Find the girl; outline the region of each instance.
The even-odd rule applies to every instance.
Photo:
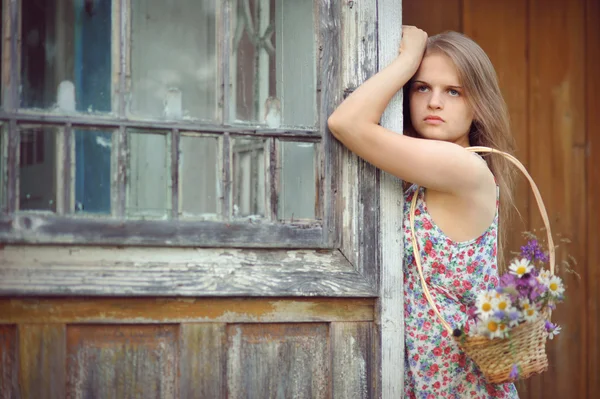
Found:
[[[333,135],[352,151],[377,167],[413,184],[405,193],[404,224],[405,243],[404,252],[405,338],[405,397],[410,398],[518,398],[514,384],[489,385],[476,365],[464,354],[442,326],[424,297],[413,254],[409,221],[409,206],[414,195],[418,196],[415,223],[424,274],[431,293],[443,317],[456,329],[465,323],[467,306],[474,301],[478,291],[490,289],[498,284],[497,251],[499,220],[504,220],[511,203],[511,174],[508,163],[500,156],[483,157],[465,150],[469,146],[487,146],[508,152],[513,150],[506,107],[501,95],[493,67],[488,57],[476,43],[459,33],[449,32],[428,38],[425,32],[415,27],[405,26],[398,57],[387,67],[368,80],[341,104],[327,121]],[[404,87],[406,135],[400,135],[377,125],[390,99]]]

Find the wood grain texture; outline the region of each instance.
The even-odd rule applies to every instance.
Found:
[[[22,244],[39,244],[124,245],[206,247],[293,248],[323,248],[328,246],[323,243],[323,229],[318,223],[308,224],[267,224],[253,223],[248,221],[227,223],[207,221],[128,220],[113,218],[80,218],[28,213],[0,215],[0,241],[7,243]]]
[[[584,1],[549,1],[531,0],[529,16],[529,50],[530,68],[529,127],[531,144],[529,170],[540,190],[550,217],[554,234],[564,234],[574,242],[563,251],[559,251],[557,261],[565,260],[565,252],[572,254],[578,262],[577,272],[583,273],[586,264],[585,139],[585,28]],[[586,370],[586,346],[572,344],[586,342],[587,316],[585,311],[587,301],[585,283],[573,275],[561,273],[567,286],[567,299],[553,315],[553,321],[564,327],[561,335],[547,345],[550,366],[547,372],[528,381],[528,398],[539,398],[587,397],[587,383],[582,370]],[[530,228],[538,228],[542,226],[540,215],[532,210],[530,214]]]
[[[327,324],[311,323],[309,324],[255,324],[233,325],[227,326],[228,342],[227,380],[228,385],[227,398],[326,398],[330,397],[330,365],[329,330]]]
[[[461,12],[462,0],[403,0],[402,4],[403,20],[403,24],[416,26],[425,31],[431,36],[448,30],[461,31],[462,24],[461,17]]]
[[[65,395],[66,369],[66,328],[64,324],[22,324],[18,326],[19,352],[19,381],[21,397],[26,398],[50,398],[63,399]]]
[[[323,135],[322,143],[318,156],[318,175],[322,179],[318,184],[318,201],[323,201],[324,206],[323,225],[323,241],[328,247],[339,248],[342,234],[341,184],[337,174],[341,168],[341,156],[342,146],[328,130],[327,119],[340,102],[342,93],[341,83],[341,26],[341,2],[317,0],[319,58],[318,69],[318,87],[320,91],[319,102],[319,129]]]
[[[46,247],[39,246],[31,247],[7,246],[0,253],[0,295],[98,295],[121,296],[125,295],[158,296],[307,296],[375,297],[376,293],[360,274],[354,269],[338,250],[297,250],[188,249],[154,248],[150,250],[142,248]]]
[[[180,380],[180,398],[224,398],[226,391],[226,345],[227,341],[225,324],[214,323],[194,324],[183,323],[180,327],[180,366],[179,370]]]
[[[600,375],[600,267],[600,245],[600,190],[598,183],[600,180],[600,163],[598,159],[600,152],[600,93],[600,78],[598,71],[600,64],[600,0],[586,0],[586,69],[585,73],[586,99],[586,148],[587,204],[586,208],[587,228],[587,261],[585,277],[587,285],[586,289],[588,324],[586,347],[587,359],[587,396],[591,398],[600,397],[600,379],[594,377]]]
[[[342,213],[342,233],[341,250],[359,273],[363,274],[369,283],[377,289],[379,283],[378,234],[379,213],[378,172],[374,166],[361,159],[344,147],[341,154],[341,168],[339,172],[341,179],[342,195],[339,208]],[[376,72],[378,63],[377,52],[377,4],[375,0],[356,2],[347,2],[342,4],[342,67],[343,73],[342,86],[346,94],[353,91]]]
[[[381,261],[378,310],[380,319],[378,348],[380,342],[380,375],[377,379],[377,395],[384,399],[401,397],[404,384],[404,352],[403,273],[403,235],[402,231],[403,209],[403,197],[401,181],[392,175],[381,172],[380,179],[380,203],[379,212],[380,228],[379,255]],[[378,67],[383,70],[397,55],[401,38],[402,14],[402,0],[378,0],[379,25],[378,48]],[[391,101],[381,119],[381,125],[400,134],[403,130],[402,109],[402,96],[399,92]]]
[[[68,350],[68,365],[67,398],[177,398],[178,332],[177,326],[95,326],[70,326],[67,333]]]
[[[528,132],[528,96],[529,68],[527,56],[528,46],[528,32],[527,1],[511,0],[499,2],[491,0],[465,0],[463,7],[463,32],[476,41],[484,50],[492,62],[497,73],[502,94],[507,104],[511,122],[511,130],[516,142],[516,156],[527,168],[529,164],[530,138]],[[517,179],[514,195],[517,212],[502,227],[510,227],[506,234],[505,253],[505,261],[511,260],[510,251],[517,251],[524,244],[523,231],[529,231],[529,211],[537,212],[537,207],[530,208],[531,189],[525,178],[519,172]]]
[[[179,323],[202,322],[236,323],[249,322],[291,322],[374,321],[374,313],[375,299],[355,298],[350,299],[332,298],[296,298],[292,299],[280,298],[157,298],[72,298],[0,298],[0,323],[80,323],[121,323],[125,321],[139,323]]]
[[[18,350],[17,327],[13,325],[0,325],[0,399],[10,399],[20,397],[19,391],[18,378],[19,373],[17,356]]]
[[[331,333],[332,369],[333,398],[375,398],[373,373],[374,369],[373,356],[373,324],[366,322],[355,323],[343,322],[333,322],[330,326]]]

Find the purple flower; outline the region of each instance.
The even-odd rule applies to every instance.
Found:
[[[518,366],[515,364],[514,364],[509,375],[509,378],[513,380],[515,380],[517,379],[519,375]]]
[[[548,320],[546,320],[545,323],[545,328],[547,332],[549,332],[554,331],[554,330],[556,327],[556,325],[552,323]]]
[[[549,260],[548,254],[544,252],[543,248],[539,245],[538,241],[534,239],[529,241],[526,245],[521,247],[521,256],[527,259],[532,262],[539,261],[546,264]]]

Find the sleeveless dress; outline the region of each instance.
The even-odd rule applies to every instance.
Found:
[[[405,192],[404,215],[404,296],[405,318],[405,398],[441,398],[453,399],[462,398],[519,398],[514,384],[488,384],[473,361],[466,356],[443,327],[424,296],[413,253],[409,216],[410,204],[416,189],[415,184]],[[463,325],[466,318],[467,306],[474,302],[478,291],[491,289],[499,284],[497,264],[498,200],[494,221],[480,237],[466,242],[453,242],[435,224],[429,214],[424,199],[424,188],[419,188],[415,214],[415,227],[424,275],[433,298],[441,314],[453,329]]]

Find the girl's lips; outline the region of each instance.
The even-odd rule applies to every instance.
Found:
[[[444,122],[441,118],[437,117],[428,117],[424,119],[424,121],[426,124],[437,125],[444,123]]]

